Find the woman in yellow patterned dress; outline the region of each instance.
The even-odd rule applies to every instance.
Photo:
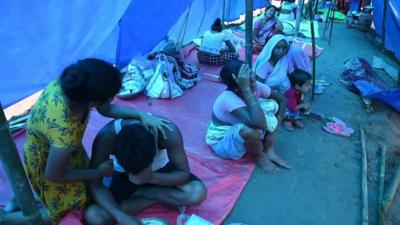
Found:
[[[121,79],[119,71],[111,65],[99,59],[85,59],[67,67],[63,72],[60,78],[50,83],[44,90],[38,101],[34,105],[27,123],[27,139],[24,146],[25,168],[28,176],[33,187],[43,202],[46,210],[53,224],[57,223],[69,211],[75,209],[84,209],[89,200],[89,196],[85,182],[109,176],[113,173],[113,166],[112,161],[105,162],[94,169],[89,169],[89,159],[82,144],[82,140],[89,116],[91,107],[96,107],[97,111],[104,116],[116,118],[135,118],[142,121],[145,127],[159,131],[164,135],[162,127],[168,127],[168,121],[141,111],[111,104],[112,99],[121,87]]]

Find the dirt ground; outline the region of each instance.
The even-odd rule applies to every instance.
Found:
[[[280,127],[278,137],[275,146],[278,152],[294,166],[291,170],[281,170],[277,175],[268,175],[257,167],[234,208],[224,224],[237,223],[244,223],[250,225],[351,225],[361,225],[361,148],[359,126],[365,129],[367,138],[369,193],[369,204],[370,224],[376,224],[379,143],[385,144],[388,150],[387,154],[386,183],[391,180],[395,167],[400,161],[400,147],[399,143],[400,135],[400,114],[384,103],[373,101],[374,112],[367,112],[365,107],[359,96],[347,90],[339,81],[341,70],[345,60],[354,57],[364,57],[372,64],[373,55],[395,63],[382,52],[380,47],[373,45],[368,35],[355,29],[348,29],[342,24],[335,24],[331,44],[321,38],[317,40],[317,44],[325,49],[317,61],[317,78],[324,75],[333,85],[327,88],[322,95],[317,95],[312,104],[312,109],[326,115],[339,117],[356,130],[355,134],[349,138],[332,135],[322,129],[322,122],[311,118],[305,118],[305,128],[291,133]],[[397,196],[386,220],[386,225],[400,225],[400,197]],[[378,72],[390,87],[395,87],[395,81],[382,72]],[[324,23],[320,23],[320,35],[322,35]]]

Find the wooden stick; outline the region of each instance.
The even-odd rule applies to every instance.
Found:
[[[362,224],[364,225],[368,225],[368,197],[367,176],[367,161],[366,144],[366,140],[364,130],[363,128],[360,128],[361,146],[362,153],[361,170],[361,180],[362,200]]]
[[[309,8],[310,24],[312,43],[312,82],[312,95],[311,99],[314,100],[315,93],[315,89],[316,69],[316,61],[315,36],[314,21],[314,17],[312,8],[313,0],[309,1]],[[315,1],[318,2],[318,0]]]
[[[22,213],[25,218],[25,223],[29,225],[39,225],[43,224],[43,222],[35,201],[28,181],[26,175],[19,157],[17,149],[15,144],[12,138],[8,127],[8,123],[5,116],[1,103],[0,104],[0,141],[1,145],[0,152],[0,159],[9,180],[12,188],[14,192],[17,203],[21,207]]]
[[[245,61],[250,67],[251,69],[252,65],[253,45],[253,0],[246,0],[245,11]]]
[[[378,211],[378,225],[383,225],[385,217],[384,210],[382,202],[384,194],[384,187],[385,169],[385,165],[386,151],[386,147],[385,145],[381,145],[380,164],[379,177],[378,196],[378,207],[377,205]]]
[[[392,203],[395,197],[397,189],[398,189],[400,182],[400,165],[398,165],[393,179],[391,183],[389,185],[386,192],[385,191],[384,197],[382,201],[383,212],[385,216],[391,206]]]

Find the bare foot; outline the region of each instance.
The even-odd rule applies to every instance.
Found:
[[[275,152],[273,149],[274,148],[269,148],[267,152],[267,156],[271,161],[275,163],[279,166],[286,169],[290,169],[291,167],[291,165],[290,165],[279,157]]]
[[[256,158],[256,162],[264,171],[264,172],[272,174],[278,173],[279,169],[269,158],[264,155]]]

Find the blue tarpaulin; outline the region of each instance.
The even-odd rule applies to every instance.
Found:
[[[361,96],[366,97],[371,99],[375,99],[380,100],[388,104],[393,107],[393,108],[399,112],[400,112],[400,88],[396,88],[385,90],[380,89],[380,88],[375,85],[364,80],[358,80],[353,83],[355,86],[360,92]]]
[[[133,1],[130,5],[121,19],[120,26],[120,40],[118,49],[117,64],[121,67],[127,66],[132,57],[132,53],[143,53],[150,52],[156,44],[157,44],[162,40],[181,15],[184,10],[191,4],[192,0],[176,0],[162,1]]]
[[[1,63],[0,72],[0,100],[4,106],[8,106],[40,90],[50,81],[59,76],[64,67],[79,59],[91,56],[95,58],[97,54],[111,58],[116,54],[112,44],[113,40],[111,36],[121,17],[124,13],[130,2],[129,0],[111,1],[94,0],[90,1],[47,1],[43,0],[31,1],[22,0],[20,1],[0,1],[0,8],[0,47],[2,51],[0,58]]]
[[[393,51],[397,59],[400,60],[400,0],[387,0],[386,19],[384,24],[383,20],[384,16],[384,4],[385,0],[373,0],[374,12],[373,10],[374,19],[374,23],[375,29],[377,34],[381,37],[385,36],[384,44],[386,49]],[[385,26],[385,35],[383,35],[384,29]]]
[[[215,18],[222,15],[223,1],[226,7],[225,14],[227,20],[237,18],[244,13],[245,1],[241,0],[175,0],[166,1],[156,0],[152,1],[136,0],[103,1],[99,0],[85,1],[47,1],[43,0],[33,1],[10,1],[0,0],[0,46],[2,50],[0,74],[0,101],[6,107],[42,89],[50,81],[58,77],[64,67],[80,59],[90,57],[98,57],[106,60],[121,67],[127,64],[134,55],[148,53],[169,33],[174,30],[178,32],[183,27],[179,23],[184,17],[190,6],[193,14],[186,27],[186,38],[194,38],[199,36],[210,27]],[[262,8],[266,1],[254,0],[254,8]]]
[[[34,1],[8,1],[0,0],[0,13],[3,17],[0,21],[0,46],[2,50],[0,73],[0,101],[6,107],[40,90],[50,81],[58,77],[64,67],[80,59],[88,57],[98,57],[106,60],[121,67],[127,64],[134,55],[148,53],[166,36],[172,40],[179,41],[179,34],[184,35],[182,43],[187,43],[194,38],[202,35],[211,25],[215,18],[222,16],[222,9],[225,1],[225,20],[230,21],[236,19],[245,12],[245,0],[177,0],[163,1],[159,0],[151,1],[136,0],[102,1],[98,0],[88,1],[46,1],[42,0]],[[400,7],[400,0],[387,0],[385,47],[395,53],[396,57],[400,60],[400,19],[399,15]],[[374,22],[377,34],[383,36],[383,0],[373,0],[374,8]],[[254,9],[264,7],[266,1],[254,0]]]

